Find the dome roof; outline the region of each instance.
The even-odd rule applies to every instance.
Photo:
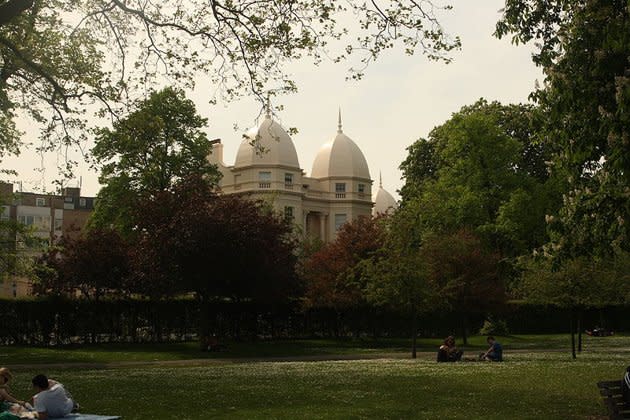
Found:
[[[281,165],[299,169],[300,167],[295,147],[293,141],[281,125],[273,120],[268,113],[265,118],[258,126],[251,129],[244,135],[244,138],[238,150],[234,166],[235,168],[256,165]]]
[[[318,153],[314,161],[311,173],[311,177],[316,178],[339,177],[353,177],[367,179],[371,179],[366,159],[361,151],[354,141],[343,133],[341,127],[341,116],[339,122],[339,129],[337,135],[331,142],[324,144]]]
[[[373,198],[374,206],[371,213],[375,216],[378,214],[387,214],[391,213],[398,208],[398,204],[392,195],[382,187],[382,181],[380,181],[378,190]]]

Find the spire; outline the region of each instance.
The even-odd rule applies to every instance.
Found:
[[[341,113],[341,109],[339,106],[338,123],[338,133],[342,133],[342,122]]]
[[[379,188],[382,188],[382,173],[383,172],[379,171]]]
[[[271,93],[267,92],[266,104],[266,108],[265,113],[266,118],[271,119],[271,111],[270,98],[270,94]]]

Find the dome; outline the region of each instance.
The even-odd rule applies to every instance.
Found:
[[[316,178],[339,177],[352,177],[366,179],[371,179],[366,159],[361,151],[354,141],[344,134],[341,129],[341,117],[339,123],[339,129],[335,138],[330,142],[322,146],[314,161],[311,173],[311,177]]]
[[[256,165],[281,165],[298,169],[300,168],[296,150],[293,141],[281,125],[273,120],[268,113],[264,120],[258,126],[251,129],[244,135],[244,138],[238,150],[234,166],[235,168]]]
[[[373,199],[374,205],[372,212],[373,216],[376,216],[378,214],[389,214],[393,212],[398,206],[397,202],[391,194],[382,187],[382,181],[380,181],[378,190]]]

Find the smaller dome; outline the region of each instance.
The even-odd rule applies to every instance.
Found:
[[[332,141],[324,144],[318,153],[314,161],[311,173],[311,177],[316,178],[339,177],[359,178],[368,180],[371,179],[367,162],[362,152],[353,140],[343,133],[341,126],[341,118],[340,116],[338,133]]]
[[[380,214],[391,214],[398,208],[398,204],[392,195],[382,187],[382,181],[379,186],[378,190],[373,198],[374,204],[372,211],[373,216]]]
[[[299,163],[296,150],[293,141],[281,125],[273,120],[268,113],[265,118],[258,126],[251,129],[244,135],[244,138],[238,150],[234,166],[235,168],[256,165],[281,165],[293,168],[299,169]]]

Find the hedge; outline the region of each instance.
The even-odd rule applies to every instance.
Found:
[[[160,301],[138,300],[104,300],[96,302],[76,299],[47,298],[26,300],[0,299],[0,344],[23,344],[49,346],[79,343],[191,341],[198,338],[201,311],[195,299],[177,299]],[[350,336],[401,337],[410,335],[410,321],[407,315],[390,310],[361,307],[346,311],[337,311],[330,309],[302,310],[299,303],[273,305],[248,302],[235,302],[218,301],[210,304],[205,312],[209,331],[217,336],[238,339],[314,337],[346,337]],[[570,311],[555,308],[517,304],[510,304],[495,310],[492,317],[506,322],[510,333],[563,333],[568,331]],[[476,333],[482,325],[488,314],[469,314],[465,318],[459,313],[440,310],[420,315],[419,334],[425,336],[442,336],[461,333],[462,326],[466,325],[469,333]],[[630,307],[612,307],[601,309],[582,310],[582,329],[604,326],[617,331],[630,330]]]

